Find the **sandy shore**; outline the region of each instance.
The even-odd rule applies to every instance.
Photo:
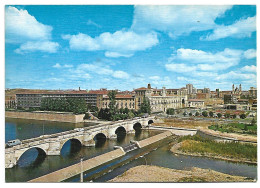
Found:
[[[140,165],[142,166],[137,166],[132,168],[120,175],[109,181],[110,182],[252,182],[256,181],[249,178],[238,176],[234,176],[222,173],[209,169],[203,169],[194,167],[189,170],[178,170],[161,167],[156,166],[144,165]]]

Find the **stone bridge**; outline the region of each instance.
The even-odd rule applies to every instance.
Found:
[[[154,122],[155,117],[149,117],[145,118],[135,118],[128,120],[123,120],[101,124],[89,127],[81,128],[49,135],[43,135],[39,137],[23,140],[22,139],[22,144],[14,146],[10,148],[5,148],[5,168],[11,168],[16,165],[20,157],[28,150],[33,148],[37,149],[39,154],[52,155],[60,155],[61,150],[63,146],[66,142],[70,140],[73,142],[79,142],[83,146],[95,146],[95,141],[105,138],[107,139],[116,138],[118,133],[121,132],[130,133],[147,126]]]

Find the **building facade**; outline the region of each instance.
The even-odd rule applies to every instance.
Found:
[[[183,92],[177,89],[167,89],[164,87],[161,89],[153,88],[152,89],[150,84],[149,83],[147,88],[143,87],[139,88],[135,90],[135,102],[136,102],[135,106],[136,110],[138,110],[143,102],[143,101],[145,97],[149,99],[150,104],[152,113],[161,112],[166,112],[167,108],[172,108],[176,109],[186,107],[187,103],[187,96],[186,92]]]
[[[22,93],[17,93],[16,96],[16,100],[17,108],[24,108],[26,109],[31,107],[34,108],[39,108],[41,105],[41,101],[45,98],[50,98],[54,99],[63,98],[83,98],[86,102],[86,104],[91,106],[101,108],[102,104],[103,94],[107,92],[105,92],[100,90],[92,91],[78,90],[80,91],[72,90],[70,91],[52,91],[46,92],[37,91],[33,92],[33,91]]]

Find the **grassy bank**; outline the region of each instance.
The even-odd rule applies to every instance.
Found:
[[[250,124],[234,123],[227,123],[229,124],[217,125],[219,124],[209,126],[208,128],[213,130],[222,132],[233,133],[247,134],[256,135],[257,133],[257,126],[256,124],[252,125]]]
[[[186,136],[179,138],[178,142],[181,142],[180,146],[178,150],[185,153],[198,154],[205,156],[221,158],[226,158],[240,160],[241,162],[246,161],[256,162],[257,160],[257,147],[256,145],[248,144],[243,144],[236,142],[218,142],[203,138],[197,135],[193,136]]]

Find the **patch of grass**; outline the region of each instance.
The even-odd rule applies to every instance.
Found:
[[[248,134],[257,135],[257,125],[246,124],[236,123],[227,123],[229,124],[217,125],[219,124],[209,126],[208,128],[213,130],[218,131],[230,133],[235,133]]]
[[[208,153],[218,155],[225,157],[240,159],[241,158],[247,159],[251,161],[256,161],[257,159],[257,146],[256,146],[252,144],[243,144],[236,142],[218,142],[211,140],[203,138],[200,136],[197,135],[193,136],[185,136],[180,138],[179,141],[182,141],[182,145],[180,149],[184,152],[199,153],[203,155]]]

